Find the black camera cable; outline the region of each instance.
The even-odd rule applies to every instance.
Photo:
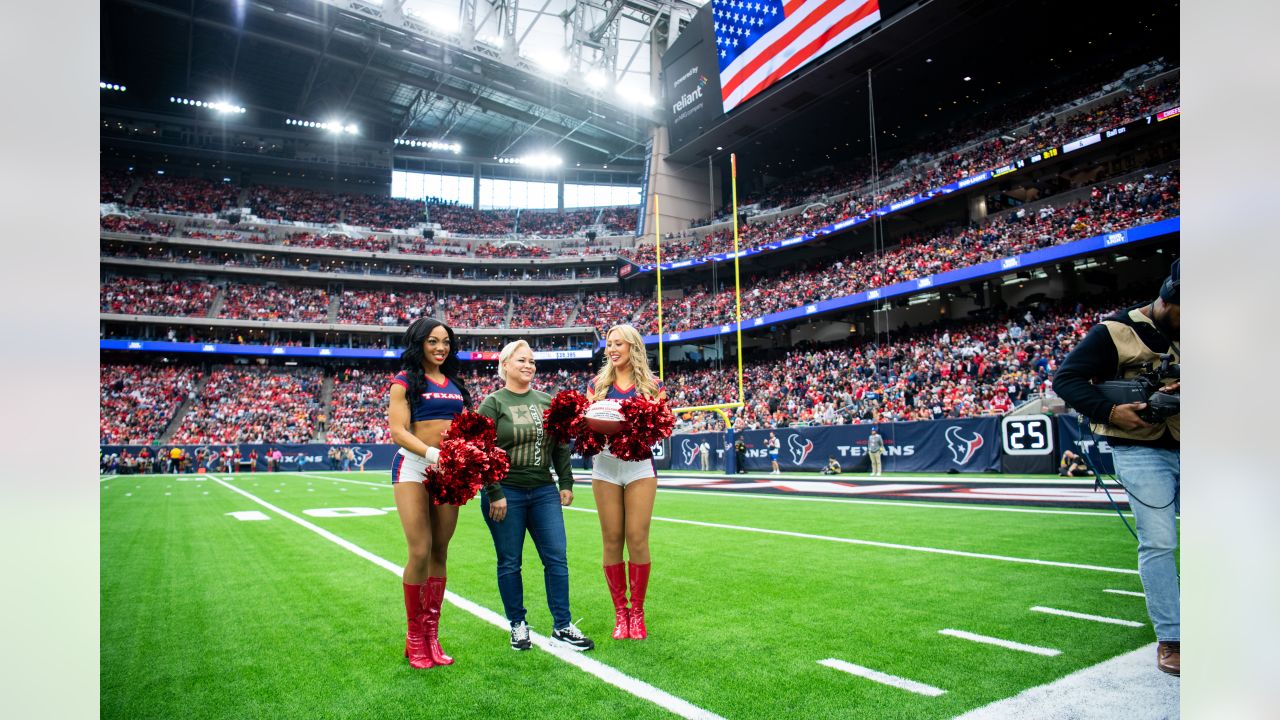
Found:
[[[1082,456],[1086,465],[1094,475],[1095,481],[1094,488],[1103,490],[1116,513],[1135,540],[1139,539],[1133,528],[1128,522],[1108,488],[1103,482],[1104,475],[1095,464],[1089,450],[1084,450]],[[1158,510],[1166,508],[1176,503],[1180,495],[1180,488],[1175,491],[1171,500],[1160,506],[1153,505],[1144,501],[1133,493],[1115,474],[1106,474],[1105,477],[1116,484],[1125,491],[1131,501],[1135,501],[1146,507]],[[1077,424],[1087,429],[1089,436],[1092,440],[1093,447],[1099,454],[1098,460],[1101,461],[1100,439],[1085,421],[1083,416],[1077,415]],[[1079,435],[1083,438],[1083,432]]]

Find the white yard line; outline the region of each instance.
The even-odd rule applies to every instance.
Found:
[[[637,697],[652,703],[684,718],[703,720],[724,720],[721,717],[618,670],[575,651],[568,650],[553,644],[547,636],[530,632],[533,644],[557,658]],[[335,534],[269,503],[219,478],[210,476],[211,480],[273,512],[313,532],[347,550],[399,576],[403,573],[403,568]],[[455,606],[505,631],[509,631],[509,624],[501,615],[448,591],[445,597]]]
[[[303,472],[294,472],[289,474],[302,477],[313,478],[334,481],[334,482],[354,484],[389,489],[391,489],[391,484],[389,480],[383,483],[377,483],[333,477],[305,471]]]
[[[939,634],[966,640],[1049,657],[1053,657],[1061,654],[1060,650],[1027,644],[953,629],[944,629],[939,631]]]
[[[933,697],[943,695],[946,691],[926,684],[892,675],[837,659],[831,658],[817,662],[821,665],[838,670],[882,684],[887,685],[918,694]]]
[[[1115,518],[1114,512],[1102,511],[1060,510],[1047,509],[995,507],[977,504],[915,502],[819,497],[805,497],[745,492],[724,492],[712,490],[679,490],[659,487],[658,493],[694,495],[703,495],[797,502],[814,502],[904,507],[919,509],[961,510],[987,512],[1003,512],[1048,515],[1089,516],[1100,518]],[[1124,513],[1128,517],[1132,517],[1132,513]]]
[[[1144,627],[1144,623],[1127,620],[1070,611],[1053,608],[1035,606],[1029,609],[1036,612],[1085,620],[1102,623],[1120,625],[1130,627]]]
[[[1119,568],[1006,556],[866,540],[818,535],[813,534],[689,520],[654,516],[652,520],[698,526],[801,538],[866,546],[998,561],[1123,574],[1138,575],[1137,569]],[[594,509],[570,507],[564,509],[583,512],[596,513]]]
[[[1139,592],[1116,589],[1104,589],[1103,592],[1120,595],[1146,598],[1144,592]]]

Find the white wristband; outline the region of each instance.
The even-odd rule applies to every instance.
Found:
[[[428,446],[425,455],[421,456],[426,460],[427,464],[432,465],[438,464],[440,452],[439,448]]]

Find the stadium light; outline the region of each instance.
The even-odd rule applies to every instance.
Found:
[[[607,78],[605,74],[598,69],[593,69],[588,72],[585,78],[587,85],[595,89],[602,89],[607,83]]]
[[[223,114],[243,114],[247,112],[246,108],[223,100],[210,102],[170,96],[170,103],[199,107],[213,110]]]
[[[462,150],[462,146],[458,143],[447,143],[442,141],[432,140],[418,140],[414,139],[394,138],[394,144],[426,149],[451,152],[458,155]]]
[[[535,60],[542,68],[556,75],[561,75],[567,72],[570,66],[570,60],[560,52],[553,52],[539,57]]]
[[[345,123],[341,121],[318,122],[291,118],[286,118],[285,124],[294,126],[325,130],[337,134],[344,134],[358,135],[360,131],[358,125],[351,123]]]
[[[122,85],[100,81],[99,85],[100,89],[120,92],[124,92],[128,89]]]

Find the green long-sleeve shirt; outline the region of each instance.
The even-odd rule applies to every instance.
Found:
[[[532,389],[524,393],[516,393],[504,388],[487,396],[479,406],[478,413],[495,421],[498,446],[507,452],[511,465],[508,476],[499,483],[494,483],[484,488],[491,502],[504,498],[502,483],[525,489],[553,483],[551,468],[554,464],[560,490],[572,489],[573,479],[570,460],[571,454],[568,445],[558,443],[543,429],[543,412],[550,407],[551,397],[546,393]]]

